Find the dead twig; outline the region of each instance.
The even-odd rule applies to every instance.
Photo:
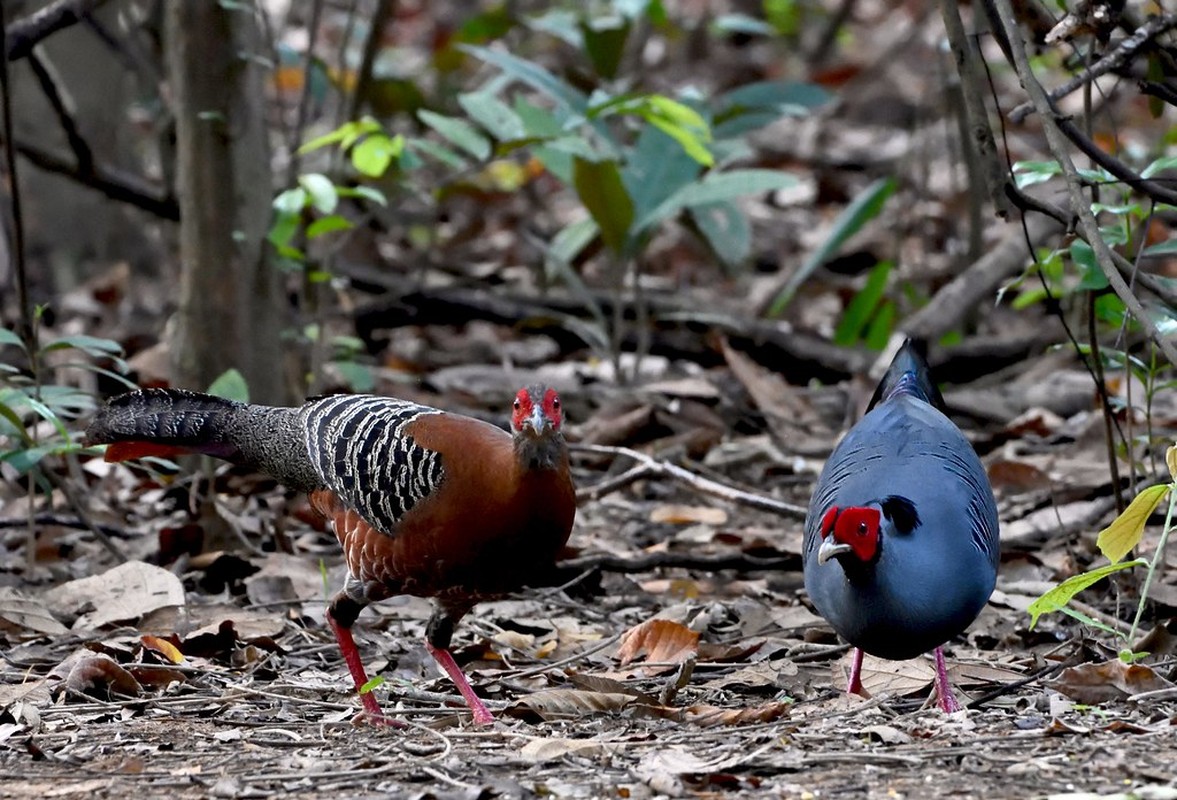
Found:
[[[624,447],[583,444],[574,444],[569,446],[572,452],[627,457],[639,462],[639,468],[631,469],[617,479],[606,480],[600,484],[582,489],[577,492],[578,503],[596,500],[605,494],[616,490],[643,477],[668,477],[701,493],[746,506],[772,512],[791,519],[804,520],[807,513],[806,508],[742,490],[700,476],[674,464],[654,458],[639,451]],[[627,478],[624,483],[619,482],[619,478]]]
[[[1048,97],[1051,102],[1056,102],[1098,78],[1121,67],[1140,50],[1159,36],[1177,26],[1177,13],[1151,18],[1130,36],[1121,41],[1118,45],[1089,67],[1060,86],[1050,91]],[[1035,111],[1034,103],[1026,102],[1014,108],[1008,115],[1011,121],[1020,123]]]

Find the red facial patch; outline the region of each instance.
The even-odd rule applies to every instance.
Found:
[[[820,528],[820,532],[823,539],[832,533],[839,514],[839,508],[835,506],[829,509],[823,517]]]
[[[513,403],[512,428],[517,431],[521,430],[523,423],[532,414],[533,402],[528,390],[525,388],[519,390]]]
[[[546,417],[551,421],[554,428],[558,430],[562,422],[562,408],[559,396],[554,389],[548,387],[543,398],[543,409]]]
[[[879,527],[882,513],[877,509],[865,507],[848,507],[840,511],[834,522],[833,538],[836,542],[850,545],[855,555],[864,563],[869,563],[877,556],[879,545]]]

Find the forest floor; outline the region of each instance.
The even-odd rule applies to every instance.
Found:
[[[1100,418],[1089,401],[1056,388],[1051,402],[1084,406],[1065,419],[1040,409],[1005,425],[960,419],[985,459],[1002,511],[1003,563],[996,593],[976,623],[947,649],[951,674],[969,709],[948,717],[929,703],[931,660],[866,662],[867,699],[843,694],[848,653],[805,602],[800,569],[801,521],[702,495],[698,485],[651,474],[586,501],[579,512],[566,584],[479,606],[459,628],[456,653],[498,720],[479,729],[421,645],[428,602],[403,596],[364,612],[355,631],[371,672],[386,680],[373,691],[404,729],[355,724],[358,705],[323,615],[325,597],[342,579],[340,560],[331,535],[308,523],[305,502],[238,468],[218,467],[215,500],[192,517],[192,476],[164,482],[141,470],[87,461],[94,510],[128,561],[119,567],[88,531],[43,524],[34,582],[0,591],[0,616],[11,636],[0,684],[0,797],[147,796],[648,797],[657,796],[1096,797],[1131,791],[1141,797],[1174,797],[1173,637],[1167,634],[1177,594],[1171,573],[1153,585],[1146,664],[1131,670],[1119,666],[1114,638],[1055,614],[1031,629],[1026,607],[1033,597],[1095,556],[1094,533],[1115,514],[1101,457]],[[789,503],[803,504],[850,401],[864,397],[854,386],[793,388],[766,371],[737,370],[749,380],[771,381],[777,397],[805,411],[793,436],[753,432],[711,437],[700,459],[680,459],[696,475]],[[731,378],[725,368],[693,380],[648,384],[623,404],[571,425],[573,440],[610,418],[677,407],[677,419],[699,419],[710,380]],[[1121,628],[1135,606],[1136,582],[1131,576],[1081,594],[1084,611]],[[576,452],[575,474],[582,491],[628,468],[628,457]],[[232,521],[229,546],[166,558],[176,541],[211,530],[215,518]],[[949,388],[949,407],[973,407],[1018,377],[991,386]],[[1056,378],[1070,373],[1055,353],[1016,368],[1024,376],[1049,363]],[[13,526],[5,537],[7,566],[16,567],[25,533]],[[1143,552],[1152,552],[1157,531],[1149,527]],[[1167,418],[1169,397],[1161,396],[1156,418]],[[747,414],[717,401],[717,414]]]

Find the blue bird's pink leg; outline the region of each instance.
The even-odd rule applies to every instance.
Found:
[[[859,648],[854,648],[853,651],[851,669],[847,687],[847,694],[857,694],[865,696],[861,681],[861,671],[863,660],[863,651]]]
[[[947,673],[945,661],[941,647],[937,647],[934,652],[936,668],[935,687],[939,706],[944,713],[953,713],[963,709],[956,697]]]

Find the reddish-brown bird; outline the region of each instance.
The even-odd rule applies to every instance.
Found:
[[[98,414],[86,432],[87,444],[107,444],[106,461],[118,461],[150,455],[208,454],[267,473],[291,488],[309,493],[312,506],[330,521],[349,567],[346,584],[329,605],[328,618],[358,691],[368,680],[350,629],[364,606],[400,593],[435,598],[435,610],[426,627],[427,648],[461,692],[479,725],[493,720],[448,650],[456,623],[479,601],[501,597],[522,588],[530,577],[549,568],[568,539],[575,515],[575,493],[570,476],[560,400],[554,389],[537,386],[521,389],[515,398],[511,434],[486,422],[410,402],[368,395],[333,395],[293,408],[253,405],[183,390],[148,389],[113,398]],[[360,694],[366,713],[374,722],[384,718],[371,692]]]

